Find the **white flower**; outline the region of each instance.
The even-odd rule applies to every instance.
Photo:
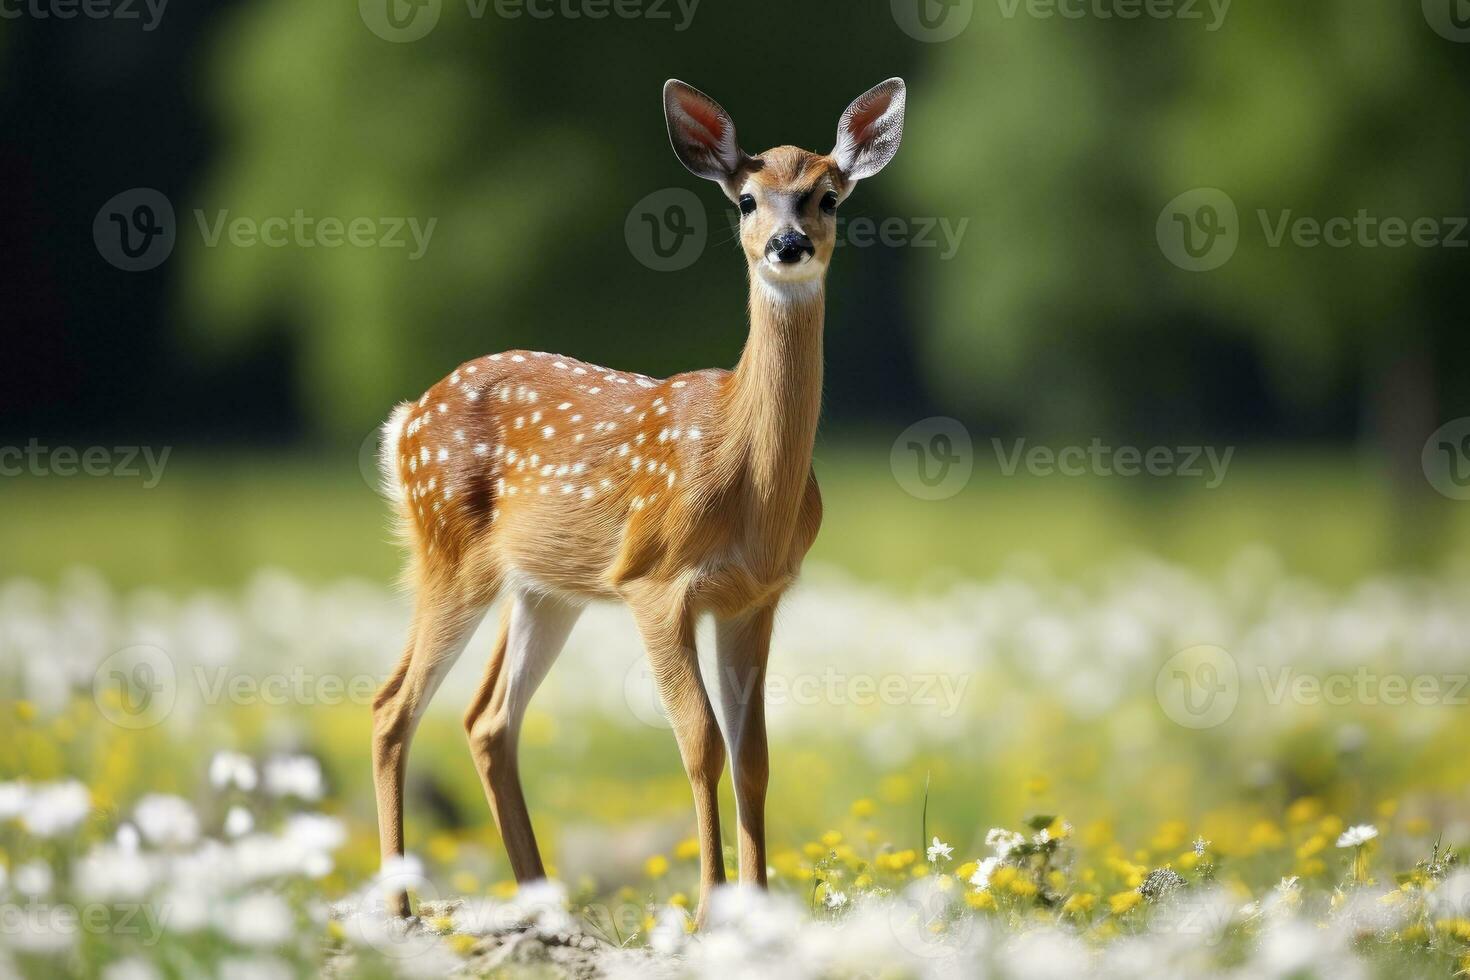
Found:
[[[115,835],[115,842],[121,850],[131,853],[137,851],[141,842],[141,838],[137,829],[133,824],[125,822],[119,825]]]
[[[134,819],[143,836],[149,843],[159,847],[186,847],[193,844],[199,837],[199,821],[192,806],[185,800],[179,797],[165,794],[151,794],[141,798],[134,811]]]
[[[49,784],[33,788],[27,795],[21,821],[25,829],[35,836],[48,838],[58,836],[75,828],[87,817],[91,806],[91,796],[84,784],[74,780]]]
[[[0,782],[0,822],[14,819],[23,813],[29,796],[29,789],[26,784],[19,782]]]
[[[828,909],[835,910],[840,910],[848,904],[849,900],[848,896],[844,893],[839,891],[828,891],[824,899],[824,904]]]
[[[292,936],[294,924],[292,911],[279,896],[268,892],[256,892],[238,900],[220,917],[219,926],[222,933],[237,944],[257,948],[269,948],[279,946]]]
[[[274,957],[251,956],[253,957],[235,957],[222,959],[217,966],[216,977],[220,980],[290,980],[296,973],[286,962]]]
[[[985,891],[989,886],[989,880],[1000,863],[1000,859],[996,857],[988,857],[979,863],[974,873],[970,876],[969,881],[979,891]]]
[[[44,860],[36,859],[21,865],[15,869],[13,883],[17,892],[30,898],[36,898],[44,896],[50,892],[54,882],[54,876],[51,868]]]
[[[665,906],[661,911],[654,926],[650,931],[648,936],[649,946],[656,952],[665,956],[677,953],[685,946],[688,940],[688,933],[686,928],[687,916],[683,910],[674,906]]]
[[[324,790],[320,764],[315,758],[303,755],[274,758],[268,761],[265,768],[265,787],[271,795],[279,797],[293,796],[309,802],[316,802],[322,798]]]
[[[227,837],[236,838],[248,833],[254,828],[254,818],[248,809],[240,805],[236,805],[231,807],[226,816],[223,829]]]
[[[1337,840],[1336,846],[1340,848],[1358,847],[1379,836],[1379,831],[1374,825],[1365,825],[1352,826],[1342,833]]]
[[[928,861],[932,863],[937,862],[941,857],[947,861],[952,858],[953,848],[935,836],[927,850],[927,855]]]
[[[1033,837],[1033,842],[1038,845],[1044,845],[1052,839],[1048,828],[1044,828]]]
[[[103,844],[93,848],[77,862],[72,871],[73,885],[83,895],[93,900],[135,899],[144,895],[151,886],[153,879],[153,870],[148,859],[135,848]]]
[[[100,980],[161,980],[161,975],[155,966],[140,958],[133,957],[110,962],[102,971]]]
[[[1207,849],[1211,846],[1212,842],[1203,838],[1202,836],[1197,836],[1192,846],[1194,853],[1198,856],[1203,856]]]
[[[1294,875],[1287,877],[1282,877],[1279,883],[1276,887],[1276,891],[1281,895],[1285,896],[1299,892],[1299,877]]]
[[[1025,840],[1021,834],[1000,828],[993,828],[987,833],[986,845],[992,848],[997,856],[1002,859],[1006,858],[1010,852],[1024,844]]]
[[[209,781],[216,789],[225,790],[233,786],[247,792],[253,791],[258,783],[257,771],[251,759],[243,754],[222,750],[214,755],[209,768]]]

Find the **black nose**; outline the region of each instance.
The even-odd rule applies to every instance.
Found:
[[[786,265],[798,262],[805,256],[814,255],[815,247],[807,235],[795,230],[790,230],[772,237],[767,244],[767,255]]]

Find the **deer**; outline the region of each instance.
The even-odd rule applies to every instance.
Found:
[[[716,101],[682,81],[669,80],[662,91],[666,127],[675,155],[692,174],[715,182],[739,211],[739,239],[749,279],[749,334],[734,371],[710,368],[659,379],[544,352],[513,350],[472,359],[391,413],[380,438],[381,475],[408,553],[404,576],[414,602],[406,649],[372,704],[372,757],[383,866],[403,857],[403,792],[409,743],[426,706],[493,603],[503,600],[495,646],[463,720],[469,746],[517,883],[546,877],[519,777],[518,737],[528,704],[555,662],[582,610],[594,600],[621,600],[631,611],[692,792],[701,866],[696,925],[703,922],[711,892],[726,880],[717,791],[728,753],[735,800],[740,884],[766,887],[765,807],[769,768],[763,693],[775,613],[819,531],[823,504],[811,465],[822,395],[825,277],[836,245],[836,212],[858,182],[879,172],[896,154],[903,131],[906,83],[894,77],[863,93],[841,113],[835,147],[825,156],[785,144],[753,156],[740,149],[732,119]],[[714,618],[718,717],[695,650],[695,620]],[[384,897],[390,915],[411,916],[407,888],[387,887]]]

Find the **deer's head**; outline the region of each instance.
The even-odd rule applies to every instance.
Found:
[[[850,104],[840,117],[836,144],[829,154],[818,154],[792,146],[779,146],[754,156],[739,148],[732,119],[719,104],[696,89],[675,79],[665,83],[664,108],[671,141],[679,160],[695,175],[715,181],[740,211],[740,239],[752,274],[770,283],[816,281],[824,275],[835,247],[837,210],[859,180],[876,174],[895,156],[900,143],[904,119],[905,83],[894,77],[875,86]]]

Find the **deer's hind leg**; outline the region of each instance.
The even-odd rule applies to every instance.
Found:
[[[485,613],[485,604],[460,597],[453,588],[426,582],[419,586],[408,644],[392,676],[377,693],[373,705],[372,753],[382,861],[386,864],[403,855],[403,792],[409,747],[418,722],[449,669],[458,658]],[[388,882],[384,900],[390,912],[406,917],[411,910],[403,883]]]
[[[489,661],[483,681],[464,719],[469,743],[516,880],[523,882],[546,876],[518,775],[518,739],[527,706],[561,651],[584,605],[555,595],[518,590],[508,597],[495,649]]]

